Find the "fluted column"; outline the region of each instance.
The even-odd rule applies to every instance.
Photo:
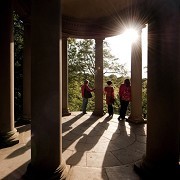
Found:
[[[150,179],[177,179],[179,174],[179,150],[180,144],[179,137],[180,113],[179,109],[180,105],[180,74],[179,76],[180,68],[180,27],[178,22],[180,22],[180,14],[179,12],[180,2],[172,0],[173,1],[163,1],[164,5],[155,3],[155,7],[148,6],[153,12],[153,17],[148,25],[148,85],[147,90],[148,96],[147,103],[148,101],[147,116],[147,143],[145,156],[141,163],[135,164],[135,171]]]
[[[139,32],[137,41],[133,42],[131,48],[131,92],[132,96],[131,103],[131,113],[128,119],[129,122],[137,123],[141,123],[145,121],[144,120],[142,116],[142,55],[141,36],[141,32]]]
[[[103,38],[98,38],[100,39],[95,39],[95,108],[93,114],[93,115],[102,116],[104,114],[103,107]]]
[[[62,103],[62,45],[61,5],[61,1],[57,0],[50,1],[46,0],[40,1],[32,0],[32,39],[31,78],[31,141],[31,160],[24,178],[31,179],[66,179],[67,173],[67,169],[62,157]]]
[[[24,25],[24,53],[23,70],[23,120],[28,121],[32,120],[31,119],[31,27],[30,23],[25,22]]]
[[[0,11],[0,23],[1,27],[0,28],[0,145],[1,147],[5,147],[13,145],[18,143],[19,142],[18,137],[19,133],[17,131],[14,127],[14,49],[13,28],[13,14],[12,1],[10,0],[8,1],[3,1],[1,2]]]
[[[62,116],[67,116],[72,114],[69,112],[68,103],[68,67],[67,52],[67,37],[63,37],[62,42]]]

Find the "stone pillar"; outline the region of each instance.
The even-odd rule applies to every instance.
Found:
[[[131,103],[131,113],[128,119],[129,122],[137,123],[141,123],[145,121],[144,120],[142,116],[142,55],[141,36],[141,32],[139,32],[139,35],[137,41],[133,42],[131,48],[131,92],[132,96]]]
[[[93,114],[94,115],[98,116],[102,116],[104,114],[103,107],[103,38],[99,38],[101,39],[95,39],[95,70],[95,108]]]
[[[0,146],[2,147],[6,147],[11,146],[18,143],[19,142],[18,137],[19,133],[17,131],[14,127],[14,49],[13,28],[13,14],[12,1],[10,0],[8,1],[3,1],[1,2],[0,11],[0,22],[1,26],[0,31]]]
[[[150,179],[178,179],[177,175],[180,168],[179,165],[179,153],[180,141],[179,143],[180,136],[179,132],[180,118],[180,113],[179,109],[180,105],[180,77],[179,73],[180,67],[180,25],[179,27],[180,17],[179,8],[180,6],[179,1],[163,1],[164,5],[160,4],[154,7],[146,6],[151,9],[153,17],[148,24],[148,88],[148,92],[147,127],[147,141],[146,154],[143,160],[139,163],[135,164],[134,169],[135,167],[136,172]]]
[[[26,121],[30,121],[31,119],[31,28],[30,23],[26,23],[25,21],[24,26],[24,53],[23,70],[23,120]]]
[[[178,125],[179,129],[179,134],[178,132],[179,136],[179,152],[180,150],[180,120]],[[176,59],[180,59],[180,43],[178,47],[178,53],[179,51],[178,55],[178,58]],[[177,77],[177,82],[178,82],[180,82],[180,78],[180,76]],[[177,99],[180,99],[180,93],[177,94]],[[178,111],[178,119],[180,119],[180,111]],[[178,35],[179,43],[180,41],[180,32]],[[177,107],[180,107],[180,100],[179,103]],[[179,24],[179,33],[180,31],[180,22]],[[178,92],[180,92],[180,87],[179,88]],[[180,85],[180,83],[179,83],[179,87]],[[178,62],[180,63],[180,61]],[[178,65],[180,66],[180,64]]]
[[[46,0],[42,1],[32,0],[32,36],[31,73],[31,144],[31,160],[24,178],[31,179],[66,179],[67,173],[67,169],[62,157],[62,103],[62,45],[61,5],[61,1],[57,0],[52,1]]]
[[[68,67],[67,52],[67,37],[63,37],[62,42],[62,116],[67,116],[72,114],[69,112],[68,105]]]

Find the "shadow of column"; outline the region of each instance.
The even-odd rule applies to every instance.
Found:
[[[103,122],[99,122],[88,134],[82,134],[82,138],[80,138],[75,147],[75,153],[67,159],[66,163],[71,165],[74,166],[78,164],[81,160],[82,159],[84,154],[92,149],[98,142],[101,137],[104,133],[105,130],[107,130],[109,125],[108,122],[109,119],[107,118],[105,118]],[[83,157],[86,158],[86,157],[87,156]],[[87,161],[82,161],[85,162]]]
[[[109,179],[121,179],[125,178],[130,179],[139,180],[139,176],[134,172],[133,168],[134,162],[141,160],[146,148],[146,128],[144,124],[137,125],[135,124],[128,123],[124,121],[120,121],[116,130],[113,134],[108,146],[106,153],[104,158],[103,167],[105,167],[107,175]],[[108,161],[109,160],[108,156],[110,152],[117,159],[118,163],[117,165],[113,164]]]

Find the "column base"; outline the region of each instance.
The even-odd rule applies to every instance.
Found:
[[[60,180],[65,180],[67,178],[70,167],[65,164],[65,162],[61,164],[58,168],[53,171],[49,171],[49,173],[47,169],[45,170],[40,170],[40,168],[37,169],[33,167],[31,163],[28,165],[26,173],[23,175],[22,179],[25,180],[43,179]],[[48,163],[47,161],[46,163]]]
[[[19,143],[19,138],[18,140],[19,132],[16,131],[18,130],[14,128],[12,131],[6,132],[4,133],[0,133],[0,147],[3,148],[12,146]]]
[[[140,124],[147,123],[147,120],[142,117],[136,116],[132,116],[130,115],[127,119],[126,121],[129,122],[137,124]]]
[[[63,116],[68,116],[72,114],[70,113],[69,109],[62,109],[62,116],[65,117]]]
[[[162,167],[157,167],[153,168],[151,165],[151,167],[147,167],[143,161],[141,161],[134,164],[134,171],[143,179],[149,180],[156,179],[172,179],[176,180],[180,179],[180,165],[175,166],[177,167],[172,168],[168,167],[168,163],[166,168],[165,166]]]
[[[106,113],[103,111],[94,110],[92,114],[92,115],[97,116],[104,116]]]

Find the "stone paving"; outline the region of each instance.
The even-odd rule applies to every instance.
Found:
[[[84,115],[80,112],[72,112],[71,116],[62,117],[62,124],[63,154],[62,156],[66,163],[70,168],[67,180],[120,180],[118,179],[127,180],[140,180],[139,176],[133,171],[133,167],[134,163],[139,161],[145,153],[146,143],[146,124],[133,124],[123,121],[117,121],[118,115],[114,115],[113,118],[108,118],[107,114],[102,117],[93,116],[91,111]],[[30,161],[31,152],[30,135],[30,125],[18,126],[17,129],[20,134],[20,143],[14,146],[8,148],[0,149],[0,179],[7,180],[20,180],[22,175],[26,172],[27,165]]]
[[[68,117],[64,117],[63,124],[63,155],[65,159],[67,164],[71,166],[69,175],[68,180],[108,180],[125,179],[140,180],[139,176],[133,171],[133,167],[134,163],[142,159],[142,157],[145,153],[146,143],[146,124],[135,125],[124,121],[117,121],[118,115],[114,115],[113,118],[108,118],[107,114],[102,117],[97,117],[93,116],[90,112],[86,115],[76,112],[77,113],[72,113],[72,115]]]

